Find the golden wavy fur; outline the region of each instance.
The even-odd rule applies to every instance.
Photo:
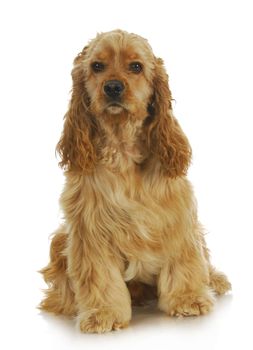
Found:
[[[186,176],[191,157],[191,149],[188,141],[172,112],[171,95],[168,84],[168,78],[161,59],[155,57],[147,41],[139,36],[116,29],[116,31],[100,34],[86,46],[75,59],[72,73],[73,87],[69,109],[65,117],[64,129],[57,150],[61,157],[60,165],[65,169],[66,183],[60,201],[66,222],[56,232],[52,240],[49,265],[41,271],[49,287],[39,308],[54,313],[77,317],[78,324],[82,332],[103,332],[127,326],[131,318],[131,301],[141,303],[147,298],[157,297],[159,308],[172,316],[186,316],[204,314],[211,310],[216,294],[222,294],[230,289],[230,284],[224,274],[215,270],[210,263],[202,228],[198,220],[193,190]]]

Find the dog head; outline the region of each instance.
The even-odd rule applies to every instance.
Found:
[[[159,159],[163,169],[169,176],[174,177],[185,174],[190,160],[191,152],[189,144],[178,123],[172,114],[171,102],[172,98],[168,83],[168,77],[161,59],[155,57],[147,40],[137,35],[128,33],[120,30],[100,34],[90,42],[74,60],[74,67],[72,71],[73,84],[72,95],[69,109],[66,115],[63,134],[58,144],[57,149],[62,159],[60,165],[70,170],[92,171],[97,160],[97,152],[94,141],[97,136],[101,119],[105,122],[119,124],[128,119],[142,121],[146,140],[146,147],[150,150],[150,155]]]

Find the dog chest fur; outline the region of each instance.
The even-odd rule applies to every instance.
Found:
[[[86,235],[101,244],[101,250],[105,249],[104,245],[107,244],[111,252],[122,259],[121,271],[125,280],[138,280],[153,285],[166,257],[165,253],[170,245],[172,251],[174,242],[177,237],[177,229],[183,212],[185,217],[182,223],[188,223],[191,228],[194,213],[188,209],[194,207],[188,203],[186,194],[191,190],[189,182],[184,178],[174,180],[161,177],[157,182],[157,174],[150,172],[149,176],[139,175],[138,181],[131,177],[136,176],[133,171],[122,173],[114,172],[101,165],[92,176],[87,175],[71,177],[69,182],[72,192],[64,190],[65,195],[62,199],[62,203],[70,223],[71,223],[71,215],[75,215],[72,221],[76,221],[76,216],[81,217],[80,222],[84,222],[85,229],[83,233],[85,242]],[[75,201],[75,213],[68,213],[68,208],[72,208]]]

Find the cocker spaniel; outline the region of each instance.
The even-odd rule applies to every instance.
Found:
[[[126,327],[131,319],[131,302],[141,303],[147,298],[157,297],[159,308],[171,316],[188,316],[205,314],[211,310],[215,300],[215,294],[224,294],[231,286],[225,275],[219,272],[211,265],[201,225],[198,220],[193,189],[186,176],[191,157],[191,147],[172,111],[172,97],[162,59],[155,57],[148,42],[140,36],[119,30],[97,35],[75,58],[72,72],[73,84],[72,95],[61,138],[57,146],[57,150],[61,158],[60,166],[65,170],[66,182],[60,201],[64,216],[64,223],[55,233],[51,243],[50,264],[41,271],[49,287],[39,308],[53,313],[76,317],[81,332],[103,332]]]

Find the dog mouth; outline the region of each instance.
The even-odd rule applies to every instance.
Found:
[[[105,110],[107,110],[109,113],[114,114],[118,114],[123,111],[122,110],[126,109],[125,105],[119,102],[111,102],[106,105]]]

